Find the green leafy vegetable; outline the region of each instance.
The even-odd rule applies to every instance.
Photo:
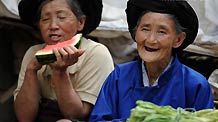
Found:
[[[150,102],[146,102],[141,100],[139,100],[136,102],[137,106],[135,108],[131,109],[131,114],[129,118],[128,117],[127,122],[218,122],[218,110],[214,109],[206,109],[198,111],[192,112],[186,111],[186,110],[181,108],[175,109],[170,106],[159,106],[154,104]]]

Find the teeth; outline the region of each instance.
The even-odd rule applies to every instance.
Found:
[[[147,47],[144,48],[148,51],[152,51],[150,52],[154,51],[157,51],[157,49],[154,49]]]
[[[59,36],[55,35],[54,37],[54,35],[50,37],[52,41],[53,40],[58,40],[59,38]]]

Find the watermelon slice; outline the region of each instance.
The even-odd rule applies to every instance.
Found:
[[[81,40],[82,34],[80,34],[82,33],[78,34],[73,37],[69,40],[62,42],[60,42],[54,45],[46,45],[45,48],[41,49],[42,50],[37,51],[35,55],[39,63],[43,65],[46,64],[51,63],[55,61],[56,61],[56,57],[52,50],[54,48],[61,48],[65,46],[73,45],[77,48],[79,48],[79,47]]]

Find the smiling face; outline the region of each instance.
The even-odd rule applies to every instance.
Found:
[[[75,34],[83,29],[85,21],[85,17],[80,20],[78,20],[74,13],[71,11],[70,7],[65,0],[53,0],[44,5],[41,10],[41,14],[39,22],[39,27],[43,38],[46,44],[55,44],[58,42],[60,42],[68,40],[72,38]]]
[[[160,13],[150,12],[148,12],[143,15],[139,21],[136,31],[135,35],[135,39],[137,43],[137,47],[139,55],[146,63],[154,63],[169,62],[170,58],[172,54],[172,49],[174,48],[178,48],[182,43],[185,37],[185,33],[183,32],[179,34],[176,33],[176,29],[174,21],[169,15]]]

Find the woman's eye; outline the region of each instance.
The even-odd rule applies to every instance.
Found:
[[[149,31],[149,29],[147,28],[142,28],[142,31]]]
[[[63,16],[58,16],[59,19],[65,19],[67,17]]]
[[[44,22],[49,20],[49,18],[41,18],[41,22],[42,20]]]
[[[159,33],[166,34],[166,32],[162,30],[160,30]]]

